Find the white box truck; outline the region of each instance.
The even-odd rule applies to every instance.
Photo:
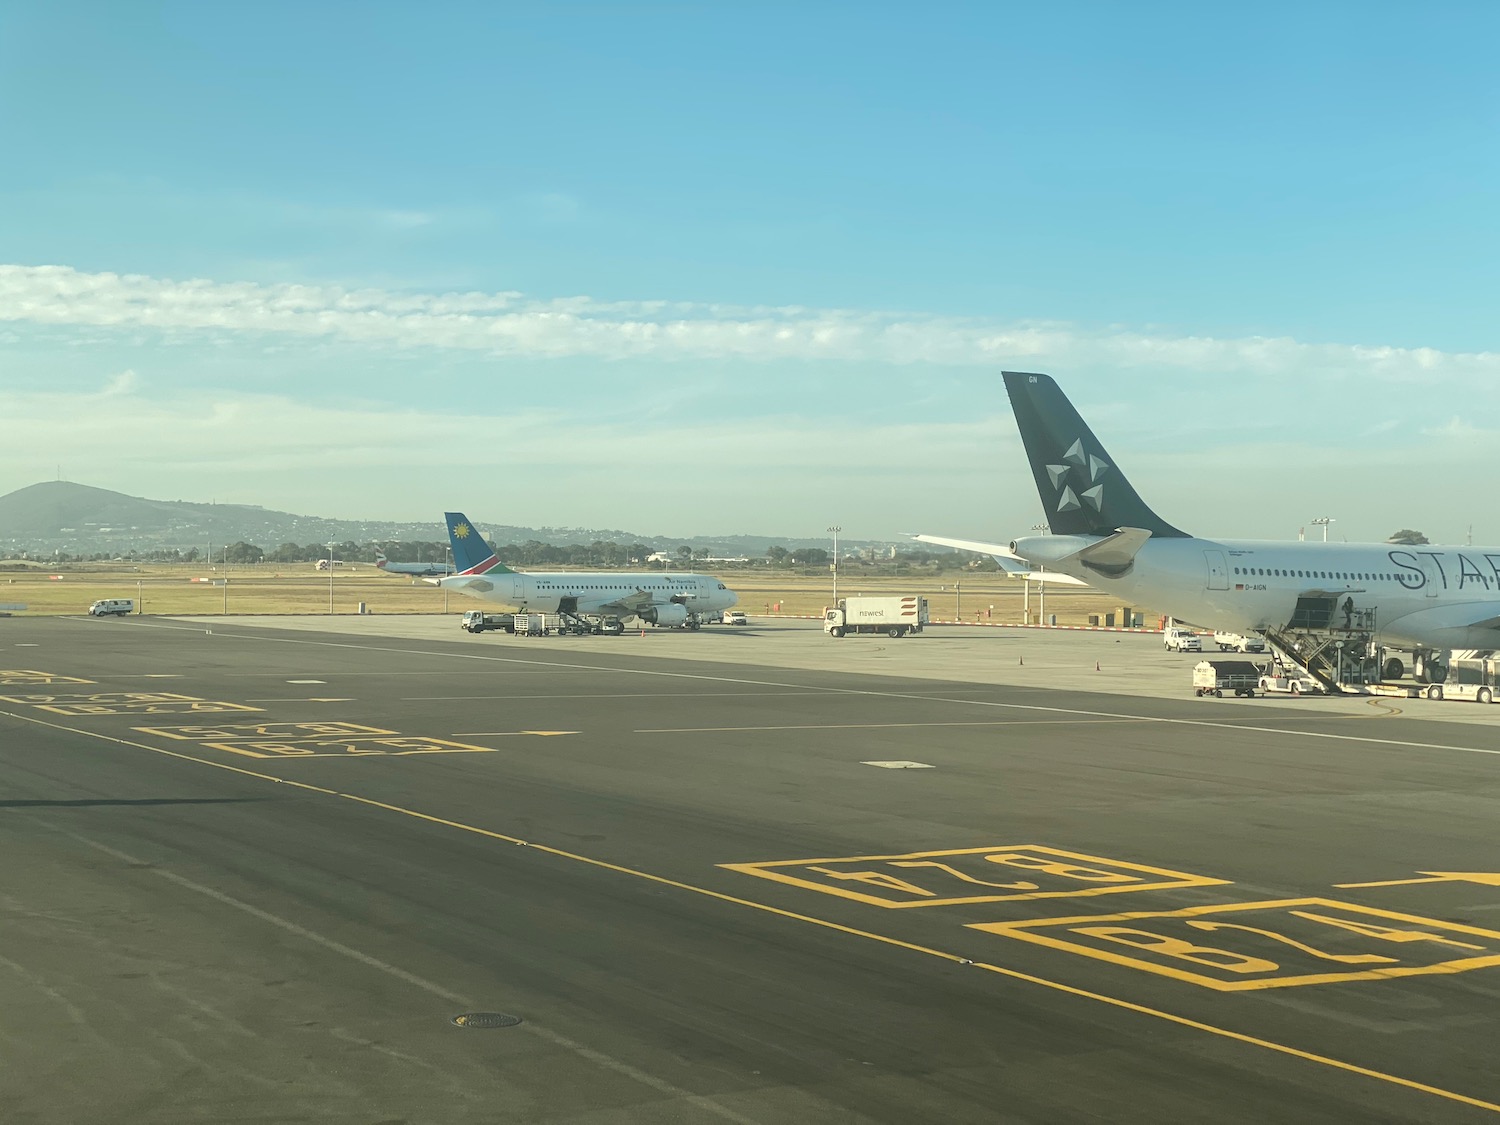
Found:
[[[894,638],[920,632],[929,621],[928,603],[926,597],[911,595],[907,596],[865,597],[852,597],[840,599],[837,604],[824,610],[824,631],[835,638],[857,633],[882,633]]]

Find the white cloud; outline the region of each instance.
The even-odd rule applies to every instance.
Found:
[[[994,324],[973,319],[834,309],[747,307],[655,301],[597,301],[587,296],[540,299],[513,292],[420,294],[373,288],[170,279],[15,264],[0,266],[0,321],[72,328],[220,333],[336,341],[402,349],[459,349],[498,355],[531,357],[648,358],[664,361],[737,358],[752,361],[823,360],[898,365],[1105,367],[1126,370],[1271,376],[1370,377],[1415,384],[1500,375],[1500,352],[1463,353],[1357,344],[1307,343],[1284,337],[1214,338],[1112,328],[1094,330],[1058,323]]]

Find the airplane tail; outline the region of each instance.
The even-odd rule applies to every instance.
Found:
[[[447,512],[445,518],[453,553],[456,570],[459,575],[473,575],[489,573],[513,573],[498,558],[472,523],[462,513]]]
[[[1083,534],[1112,535],[1122,528],[1145,529],[1154,537],[1188,538],[1187,533],[1165,522],[1144,503],[1052,378],[1042,373],[1002,372],[1050,529],[1055,534]]]
[[[384,569],[388,561],[386,555],[378,549],[375,554],[375,564],[377,568]]]

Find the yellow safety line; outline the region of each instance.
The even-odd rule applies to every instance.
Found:
[[[952,953],[792,911],[560,849],[369,798],[281,778],[240,767],[33,717],[0,710],[1,716],[135,748],[251,777],[331,796],[541,852],[564,859],[845,934],[983,970],[1023,982],[1336,1069],[1500,1114],[1499,1104],[1197,1020],[1007,967],[977,962]]]

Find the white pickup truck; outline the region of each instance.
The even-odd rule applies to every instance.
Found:
[[[1197,633],[1189,629],[1170,627],[1163,632],[1164,644],[1167,650],[1181,652],[1201,652],[1203,646]]]
[[[1216,631],[1213,636],[1213,641],[1221,651],[1256,652],[1265,652],[1265,642],[1259,635],[1252,633],[1241,634],[1232,632]]]

